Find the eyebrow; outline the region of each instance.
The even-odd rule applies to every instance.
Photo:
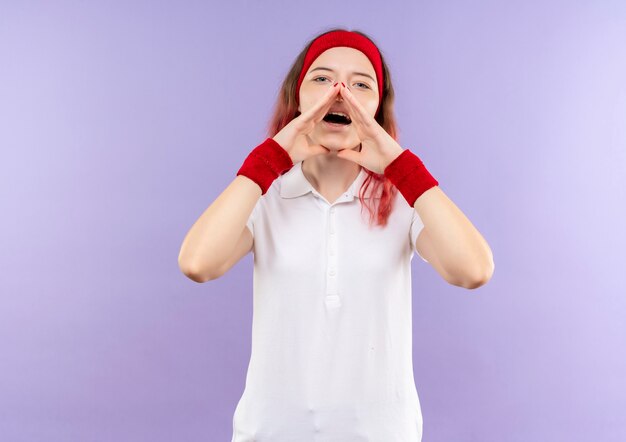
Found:
[[[376,81],[373,77],[366,73],[360,72],[355,72],[357,71],[351,73],[354,75],[358,75],[363,76],[370,78],[375,84],[376,82]],[[313,72],[319,70],[324,70],[329,71],[334,73],[335,71],[329,68],[325,67],[318,67],[313,69],[309,72]]]

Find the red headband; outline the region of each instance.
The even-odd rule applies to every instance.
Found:
[[[296,89],[296,100],[298,103],[300,86],[308,69],[316,58],[325,51],[331,48],[341,46],[354,48],[364,53],[373,65],[376,74],[379,94],[379,103],[375,115],[377,115],[382,103],[383,83],[383,78],[382,59],[379,51],[372,41],[365,37],[354,32],[341,30],[331,32],[323,35],[314,40],[310,46],[305,57],[304,62],[298,81]]]

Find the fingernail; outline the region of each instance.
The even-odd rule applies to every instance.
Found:
[[[332,86],[335,87],[339,84],[337,83],[336,83]]]
[[[345,86],[345,85],[342,81],[341,83],[343,86],[344,88]]]

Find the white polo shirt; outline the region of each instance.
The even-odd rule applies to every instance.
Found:
[[[331,204],[311,185],[302,172],[302,162],[298,162],[287,172],[277,178],[255,206],[246,225],[254,236],[253,311],[251,355],[243,393],[234,412],[232,442],[306,442],[321,441],[420,442],[422,435],[422,414],[413,375],[412,352],[412,314],[411,263],[416,239],[423,226],[417,213],[398,191],[386,228],[368,225],[368,211],[364,206],[362,215],[358,192],[367,175],[363,168],[347,191]],[[370,186],[365,197],[380,197],[372,194]]]

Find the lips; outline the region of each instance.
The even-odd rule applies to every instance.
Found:
[[[339,112],[347,115],[349,114],[347,108],[343,106],[339,105],[335,105],[329,109],[328,113],[335,112]]]
[[[322,121],[322,125],[328,130],[334,132],[340,131],[344,131],[349,129],[351,125],[349,124],[341,124],[331,123],[326,121]]]
[[[323,120],[329,123],[334,124],[347,125],[351,124],[351,120],[348,114],[330,111],[324,116]]]

